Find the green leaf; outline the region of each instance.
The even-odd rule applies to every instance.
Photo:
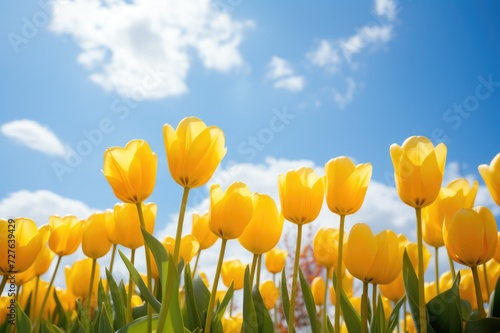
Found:
[[[328,333],[334,333],[334,328],[328,315],[327,318],[327,325]]]
[[[461,332],[462,328],[462,309],[459,292],[460,276],[460,272],[458,272],[451,288],[433,298],[426,306],[428,313],[428,319],[430,324],[435,331],[444,333],[449,332]]]
[[[194,278],[193,283],[193,287],[195,300],[197,307],[200,312],[200,318],[203,324],[207,314],[210,298],[210,292],[203,281],[199,275]]]
[[[215,315],[213,318],[212,322],[212,326],[216,332],[221,331],[222,331],[222,323],[221,321],[225,311],[227,307],[233,296],[233,283],[232,281],[230,286],[226,292],[223,299],[222,300],[217,306],[215,311]]]
[[[156,312],[159,312],[161,305],[159,301],[154,297],[145,284],[142,278],[137,270],[127,257],[119,249],[118,251],[128,270],[131,275],[134,282],[139,289],[141,293],[142,298],[153,307]]]
[[[340,307],[341,305],[342,312],[346,326],[349,332],[361,332],[361,318],[357,311],[353,307],[345,293],[342,289],[341,296],[341,302]],[[336,287],[336,273],[333,276],[333,286]]]
[[[491,299],[489,307],[489,317],[493,317],[500,318],[500,276],[497,280],[495,288],[491,297]]]
[[[171,288],[171,294],[169,300],[164,300],[164,303],[168,301],[170,302],[167,315],[166,322],[165,321],[166,326],[164,328],[169,332],[182,332],[184,329],[184,325],[179,300],[179,291],[180,280],[179,275],[177,270],[177,266],[174,262],[173,257],[168,253],[168,267],[167,272],[168,285],[166,285],[167,288]]]
[[[158,269],[162,290],[165,290],[166,286],[168,266],[167,262],[169,258],[169,256],[163,244],[152,235],[145,230],[146,229],[141,228],[142,233],[145,241],[151,251]]]
[[[202,327],[201,316],[200,312],[197,307],[196,301],[195,300],[193,282],[191,276],[191,272],[190,267],[191,266],[187,265],[184,271],[184,282],[186,305],[186,317],[187,319],[185,323],[187,328],[191,330]]]
[[[107,284],[111,293],[111,297],[113,302],[114,315],[113,326],[115,330],[117,330],[122,327],[126,325],[126,306],[121,296],[120,290],[115,280],[112,275],[106,267]]]
[[[387,333],[392,333],[398,324],[399,320],[400,309],[406,300],[406,297],[403,297],[396,303],[390,315],[386,330],[384,331]]]
[[[264,333],[269,332],[273,332],[274,328],[273,322],[271,318],[268,310],[265,305],[261,295],[258,287],[254,286],[252,293],[254,304],[258,322],[259,327],[259,331]]]
[[[251,292],[250,278],[249,269],[247,265],[245,272],[244,280],[244,284],[243,313],[243,319],[244,317],[242,328],[242,332],[247,333],[259,333],[258,326],[258,322],[254,304]]]
[[[56,324],[61,327],[66,327],[69,321],[69,320],[65,311],[60,301],[56,291],[54,288],[53,295],[54,293],[54,298],[56,305],[55,311],[54,312],[54,316],[57,316],[58,320],[57,321],[53,320],[54,323],[58,323]]]
[[[102,307],[100,313],[99,312],[98,323],[97,327],[99,333],[110,333],[114,332],[113,326],[110,317],[104,304],[102,304]]]
[[[99,309],[101,312],[103,307],[106,311],[108,315],[112,313],[111,304],[108,294],[106,292],[102,283],[102,279],[99,279],[98,288],[98,304],[101,305]],[[111,321],[111,317],[109,317],[110,319]]]
[[[305,304],[309,318],[311,327],[311,332],[315,333],[319,333],[320,330],[316,311],[316,307],[313,296],[308,283],[303,274],[301,269],[299,267],[299,276],[301,287],[302,292]]]
[[[289,316],[290,302],[286,281],[285,269],[283,269],[281,276],[280,288],[281,292],[281,301],[283,308],[283,312],[285,316],[286,322],[287,320],[288,325],[290,325],[289,320]]]
[[[147,317],[142,317],[133,321],[127,325],[115,332],[117,333],[142,333],[147,331]],[[156,330],[158,322],[158,316],[159,315],[155,314],[152,317],[152,331]],[[180,332],[184,332],[183,328]],[[170,331],[173,332],[178,332],[176,331]]]
[[[496,332],[496,333],[500,332],[500,318],[483,318],[485,319],[474,320],[470,320],[466,322],[465,333],[477,333]]]
[[[79,319],[79,322],[84,332],[89,333],[91,330],[91,325],[89,317],[82,304],[77,300],[76,303],[77,307],[77,311]]]
[[[16,305],[16,324],[17,332],[31,332],[31,322],[29,318],[26,314],[21,307],[17,301]]]
[[[372,309],[374,314],[372,319],[370,328],[370,332],[375,333],[384,332],[386,328],[384,327],[386,326],[385,319],[385,314],[382,302],[382,300],[380,293],[377,300],[376,309]]]

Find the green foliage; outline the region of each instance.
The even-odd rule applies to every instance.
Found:
[[[342,289],[341,296],[341,304],[340,304],[342,311],[343,317],[345,321],[346,326],[349,332],[361,332],[361,318],[357,311],[354,308],[350,302],[344,291]],[[334,273],[333,280],[333,286],[336,287],[336,276]]]
[[[311,327],[311,333],[320,333],[320,327],[316,311],[316,307],[313,296],[308,283],[303,274],[301,269],[299,267],[299,275],[302,293],[303,295],[305,304],[309,318]]]

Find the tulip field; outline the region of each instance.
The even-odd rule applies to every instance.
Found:
[[[483,333],[500,331],[500,235],[495,217],[488,207],[474,205],[480,182],[484,182],[494,202],[500,206],[500,151],[489,163],[478,166],[480,180],[457,179],[447,184],[442,184],[448,148],[442,143],[435,145],[424,136],[412,136],[402,143],[388,146],[394,170],[394,184],[400,199],[415,216],[416,243],[388,229],[375,234],[366,223],[355,223],[347,233],[346,220],[354,219],[363,202],[372,177],[372,164],[356,164],[346,156],[336,157],[325,163],[323,176],[307,167],[290,170],[276,179],[280,202],[266,194],[253,192],[244,182],[235,182],[224,188],[215,183],[210,188],[210,209],[203,214],[186,215],[190,190],[208,184],[226,153],[225,137],[222,128],[207,125],[197,117],[186,117],[175,128],[168,123],[163,126],[165,155],[172,178],[182,188],[176,234],[160,240],[152,236],[159,203],[147,202],[157,183],[158,156],[144,140],[134,139],[122,146],[105,149],[102,172],[119,202],[112,208],[81,219],[75,216],[51,216],[48,223],[39,227],[29,216],[0,219],[0,269],[2,276],[0,287],[0,332],[166,332],[325,332],[377,333],[408,332],[431,333],[450,332]],[[320,274],[308,278],[301,269],[302,251],[306,241],[304,227],[317,219],[324,202],[333,216],[331,226],[319,228],[311,242],[314,264],[321,268]],[[200,254],[217,244],[219,254],[214,276],[207,276],[198,269]],[[239,242],[253,257],[252,263],[226,259],[228,242]],[[295,229],[293,248],[284,248],[281,242],[285,222]],[[439,274],[437,253],[440,248],[448,254],[449,270]],[[62,258],[73,256],[80,247],[86,258],[62,268]],[[118,262],[125,264],[129,275],[127,279],[117,279],[112,267]],[[428,265],[436,265],[435,277],[425,280],[424,273]],[[65,276],[65,290],[54,284],[55,278]],[[306,314],[307,326],[297,324],[298,313]],[[262,280],[264,269],[273,275],[273,280]],[[146,272],[137,271],[138,262],[146,263]],[[192,230],[184,228],[185,219],[192,219]],[[136,255],[136,250],[143,247],[145,255]],[[233,297],[236,290],[242,290],[242,297]],[[335,311],[327,311],[327,303],[331,303]],[[102,260],[111,251],[111,261]],[[52,277],[46,282],[41,275]]]

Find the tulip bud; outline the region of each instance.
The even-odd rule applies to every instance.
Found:
[[[478,170],[482,177],[489,191],[491,196],[496,203],[500,206],[500,153],[494,157],[489,165],[484,164],[479,166]]]

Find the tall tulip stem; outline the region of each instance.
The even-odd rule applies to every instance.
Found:
[[[215,303],[217,291],[218,283],[220,277],[221,269],[225,252],[226,247],[227,239],[222,239],[220,252],[217,266],[211,293],[210,298],[208,310],[206,319],[204,332],[210,332],[211,325],[212,319]]]
[[[132,320],[132,312],[131,301],[134,288],[134,284],[131,273],[129,275],[129,280],[127,296],[127,323],[130,323]],[[132,265],[134,265],[135,259],[135,249],[131,249],[131,261]]]
[[[180,247],[180,243],[182,235],[182,231],[183,227],[184,217],[186,209],[188,198],[190,188],[186,187],[184,187],[182,199],[179,214],[177,228],[175,241],[174,254],[173,259],[174,257],[174,263],[178,262]]]
[[[435,280],[437,295],[440,293],[439,290],[439,269],[438,252],[439,248],[437,247],[435,247]]]
[[[482,298],[481,286],[480,285],[479,276],[477,268],[477,266],[476,266],[471,267],[471,268],[473,276],[475,288],[477,302],[479,319],[486,318],[486,315]]]
[[[377,284],[373,284],[372,287],[372,313],[374,314],[376,313],[377,299]]]
[[[325,289],[323,303],[323,319],[322,323],[323,325],[322,332],[326,333],[328,332],[327,317],[328,319],[327,308],[327,298],[329,281],[329,277],[332,270],[332,268],[327,266],[326,270],[325,285]]]
[[[46,292],[44,296],[40,310],[40,312],[34,325],[36,331],[38,331],[38,325],[36,325],[40,322],[43,315],[44,309],[50,293],[50,291],[53,285],[55,278],[56,275],[62,259],[62,255],[59,255],[58,258],[53,274]]]
[[[261,266],[262,260],[262,255],[258,255],[257,267],[256,276],[256,286],[259,287],[260,285]]]
[[[454,280],[456,276],[456,274],[453,260],[452,259],[448,253],[449,266],[450,264],[450,269],[452,276],[452,280]]]
[[[336,294],[335,303],[335,326],[334,332],[340,332],[340,312],[341,314],[340,304],[342,289],[342,267],[343,245],[344,231],[345,215],[340,215],[339,237],[338,250],[337,264],[336,277],[335,290]]]
[[[144,241],[145,254],[147,274],[147,284],[148,290],[152,292],[152,282],[151,261],[150,250],[148,244]],[[146,227],[142,207],[142,202],[138,202],[136,205],[139,217],[141,228],[142,230],[146,231]],[[148,302],[147,311],[147,332],[152,332],[152,307]]]
[[[112,274],[114,265],[115,256],[116,254],[117,244],[113,244],[112,248],[112,252],[111,257],[109,270],[110,274]],[[107,289],[109,288],[107,285]]]
[[[288,333],[294,333],[294,324],[295,302],[297,290],[297,276],[298,272],[299,260],[301,248],[302,228],[302,224],[298,224],[297,238],[294,262],[294,266],[292,280],[292,288],[291,293],[289,313],[288,322]]]
[[[485,282],[486,294],[487,292],[488,298],[489,298],[491,290],[490,292],[490,289],[488,280],[487,267],[485,262],[483,265],[483,270]]]
[[[278,303],[279,299],[278,299],[274,306],[274,322],[273,324],[274,328],[274,332],[278,332]],[[273,273],[273,282],[276,287],[276,273]]]
[[[368,308],[368,282],[363,281],[363,288],[361,304],[361,333],[367,333]]]
[[[419,321],[420,333],[427,333],[426,309],[425,304],[424,281],[424,266],[422,234],[422,226],[421,211],[421,207],[415,207],[416,212],[417,234],[418,258],[418,284],[419,306]]]
[[[202,250],[200,248],[197,253],[195,262],[192,272],[192,278],[194,278],[198,264],[201,253]]]
[[[253,288],[253,283],[256,269],[257,265],[258,254],[253,254],[252,263],[250,274],[250,284]]]
[[[87,312],[90,318],[91,301],[92,293],[92,292],[94,281],[94,277],[96,269],[96,266],[97,260],[93,258],[92,261],[92,265],[90,278],[89,289],[87,300]]]

